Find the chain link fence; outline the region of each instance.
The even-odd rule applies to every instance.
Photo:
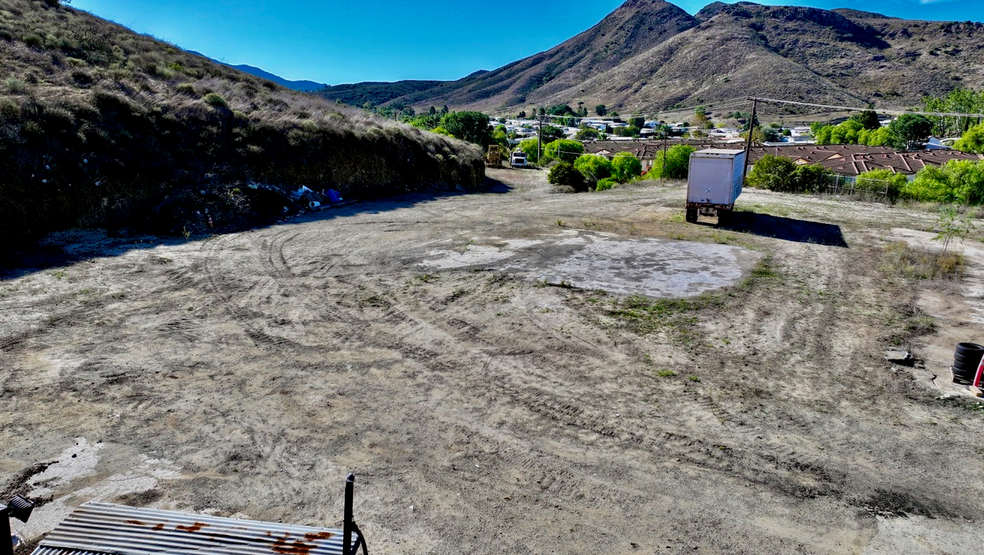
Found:
[[[848,197],[857,200],[894,204],[898,198],[899,194],[898,183],[893,181],[838,175],[832,175],[827,177],[819,192],[822,195],[838,197]]]

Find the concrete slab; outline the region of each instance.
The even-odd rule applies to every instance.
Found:
[[[569,230],[558,234],[533,240],[503,240],[496,238],[477,239],[462,252],[453,250],[430,250],[420,265],[429,269],[483,268],[521,275],[528,279],[589,290],[599,290],[622,295],[643,295],[662,298],[685,298],[733,285],[762,258],[762,254],[739,247],[652,238],[628,239],[607,234]]]

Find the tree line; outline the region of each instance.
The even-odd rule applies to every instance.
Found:
[[[855,179],[855,189],[864,192],[883,194],[889,202],[903,201],[974,205],[984,204],[984,161],[953,160],[941,166],[926,166],[912,177],[883,169],[864,172]],[[755,163],[745,180],[749,186],[781,192],[798,193],[823,193],[837,175],[830,170],[818,165],[798,165],[788,157],[767,155]]]

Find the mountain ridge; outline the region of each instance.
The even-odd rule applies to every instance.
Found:
[[[189,53],[208,59],[212,62],[226,66],[260,78],[268,80],[290,89],[302,92],[313,92],[323,89],[329,85],[317,82],[308,80],[291,80],[284,78],[255,66],[244,64],[230,64],[210,57],[200,52],[192,50],[188,50]]]
[[[851,9],[828,10],[795,6],[765,6],[749,2],[709,4],[693,16],[664,0],[629,0],[589,29],[552,48],[488,72],[454,81],[432,82],[390,98],[385,92],[399,92],[400,86],[376,87],[375,105],[389,103],[425,108],[431,105],[503,113],[556,104],[606,105],[617,110],[650,113],[703,104],[720,103],[752,95],[771,96],[799,101],[897,107],[917,105],[925,94],[944,94],[957,87],[984,87],[984,27],[981,23],[914,21]],[[359,84],[347,85],[350,95],[360,92]]]

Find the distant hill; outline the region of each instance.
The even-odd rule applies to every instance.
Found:
[[[802,7],[764,6],[748,2],[709,4],[694,17],[664,0],[629,0],[592,28],[551,49],[492,71],[454,81],[437,83],[383,100],[388,94],[377,95],[377,103],[392,102],[424,108],[432,105],[503,113],[556,104],[604,104],[619,111],[648,113],[744,98],[753,95],[812,102],[900,107],[916,105],[925,94],[943,94],[957,87],[984,88],[984,25],[977,23],[910,21],[857,10],[826,10]],[[373,91],[398,94],[403,86],[399,83],[386,87],[373,83]],[[349,94],[359,96],[359,85],[349,85]]]
[[[466,143],[379,118],[250,75],[49,0],[0,0],[0,75],[0,237],[0,256],[23,240],[48,231],[76,226],[105,227],[115,232],[140,231],[181,234],[235,228],[281,218],[296,208],[281,193],[305,185],[314,190],[334,188],[349,200],[442,187],[477,186],[484,178],[481,149]]]
[[[331,86],[314,91],[319,95],[327,99],[353,106],[364,106],[367,102],[373,105],[381,105],[399,97],[408,97],[422,94],[445,82],[439,81],[424,81],[406,80],[397,82],[366,82],[355,84],[347,84]]]
[[[228,66],[248,74],[256,76],[273,82],[290,89],[302,92],[311,92],[320,90],[326,87],[326,84],[316,82],[308,80],[289,80],[254,66],[241,64],[237,65],[229,64],[212,59],[212,61]],[[203,54],[195,51],[188,52],[205,57]]]
[[[324,88],[328,85],[307,80],[288,80],[253,66],[245,65],[232,65],[231,67],[249,74],[269,80],[291,89],[303,92],[310,92],[319,90]]]

